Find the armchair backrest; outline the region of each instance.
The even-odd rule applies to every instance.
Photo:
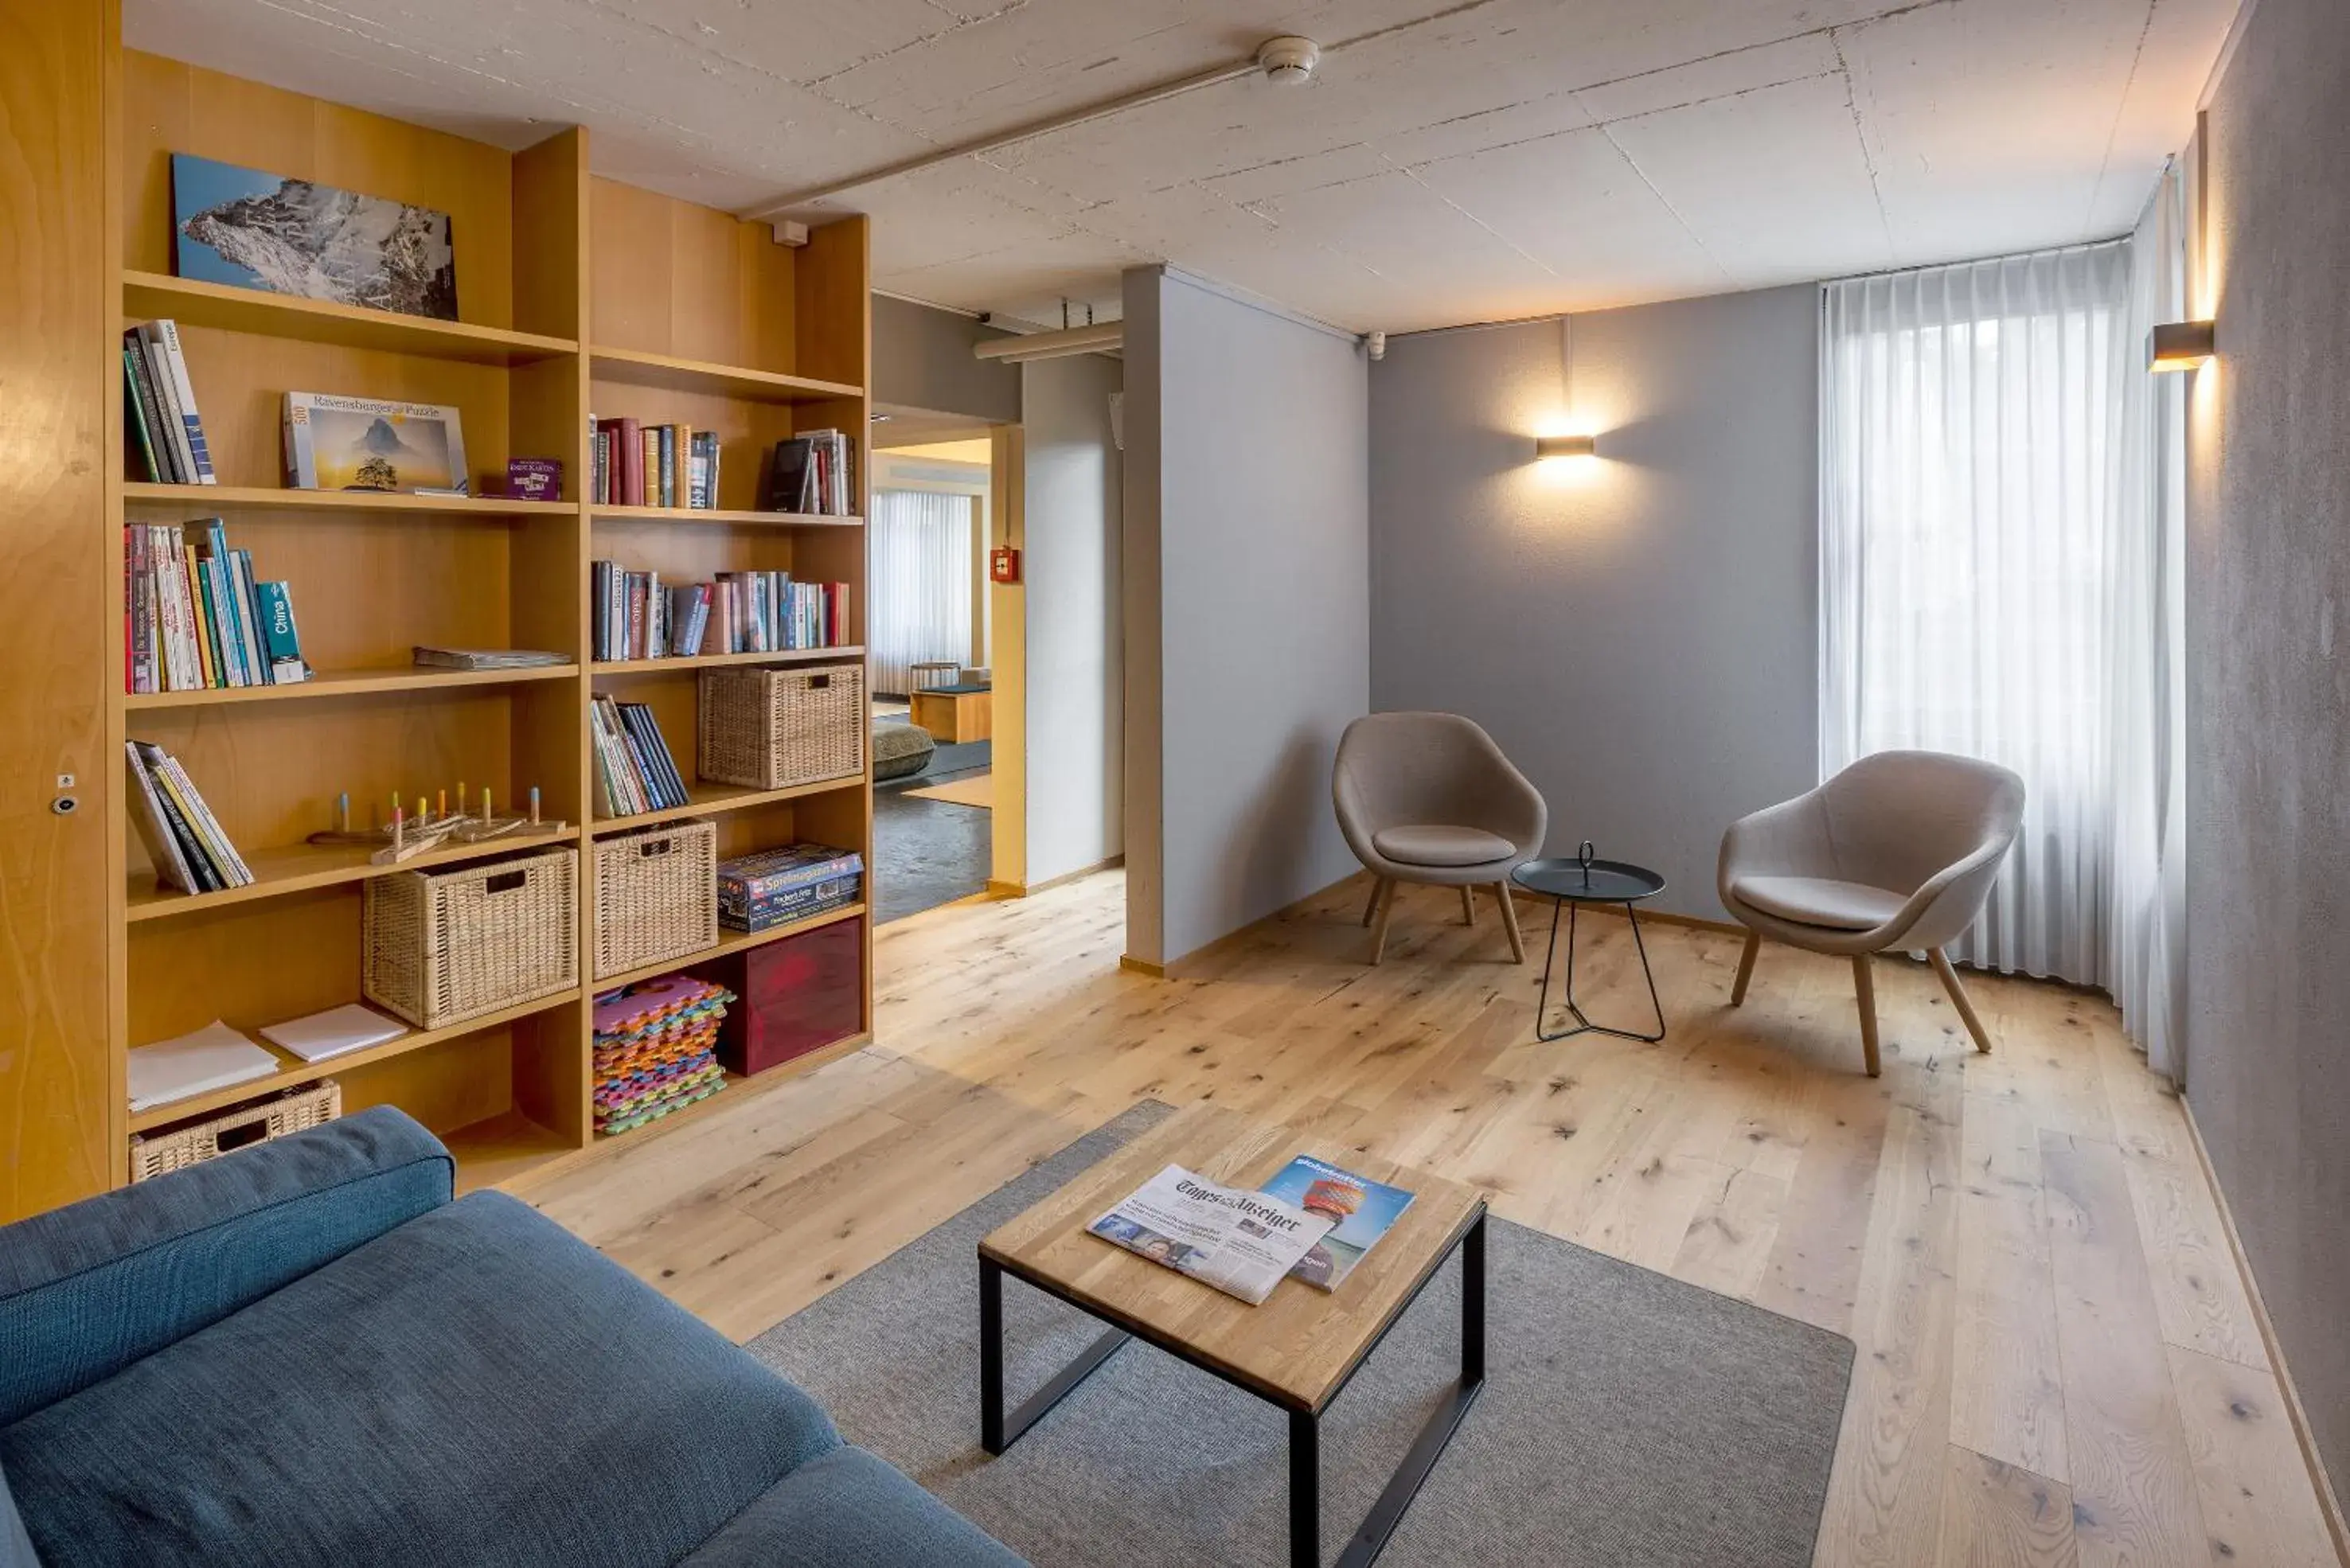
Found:
[[[2003,766],[1967,757],[1920,751],[1887,751],[1863,757],[1821,785],[1818,797],[1841,877],[1908,895],[1969,857],[1986,851],[1992,873],[2019,830],[2025,795],[2022,780]]]
[[[1437,712],[1409,711],[1369,714],[1349,723],[1337,748],[1333,778],[1334,805],[1343,831],[1360,852],[1372,834],[1398,826],[1432,824],[1483,827],[1529,849],[1539,846],[1546,814],[1540,795],[1482,727],[1463,716]]]

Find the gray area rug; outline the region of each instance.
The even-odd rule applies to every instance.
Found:
[[[1810,1564],[1855,1350],[1846,1339],[1497,1220],[1490,1222],[1488,1383],[1381,1556],[1384,1564],[1592,1564],[1768,1568]],[[1127,1345],[999,1459],[978,1448],[976,1241],[1171,1112],[1146,1100],[752,1342],[751,1353],[816,1396],[848,1438],[895,1464],[1040,1568],[1092,1563],[1139,1568],[1286,1563],[1286,1418],[1274,1407],[1138,1341]],[[1458,1370],[1458,1261],[1448,1262],[1323,1417],[1325,1552],[1342,1549]],[[1016,1405],[1103,1330],[1077,1311],[1007,1278],[1004,1287],[1007,1405]]]

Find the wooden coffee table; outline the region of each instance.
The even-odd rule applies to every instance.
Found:
[[[1345,1566],[1374,1560],[1484,1383],[1486,1203],[1477,1189],[1206,1105],[1180,1112],[979,1243],[982,1444],[999,1455],[1130,1337],[1142,1339],[1282,1408],[1289,1415],[1291,1563],[1320,1564],[1319,1417],[1450,1254],[1459,1249],[1463,1265],[1461,1374],[1451,1394],[1430,1417],[1338,1560]],[[1415,1199],[1334,1293],[1284,1279],[1263,1304],[1253,1306],[1091,1235],[1086,1227],[1170,1162],[1230,1186],[1255,1188],[1301,1152],[1414,1192]],[[1003,1410],[1002,1278],[1008,1273],[1111,1324],[1112,1328],[1010,1415]]]

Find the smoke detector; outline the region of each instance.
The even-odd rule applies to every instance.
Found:
[[[1317,45],[1310,39],[1294,36],[1282,36],[1266,40],[1257,51],[1256,61],[1271,82],[1284,85],[1303,85],[1309,80],[1318,61],[1320,52]]]

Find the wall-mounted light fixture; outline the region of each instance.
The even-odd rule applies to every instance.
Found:
[[[1534,441],[1536,458],[1542,459],[1596,456],[1596,436],[1588,434],[1565,434],[1539,437]]]
[[[2155,372],[2176,372],[2195,369],[2215,356],[2215,323],[2209,319],[2157,324],[2149,336],[2147,356],[2148,369]]]
[[[1596,435],[1588,433],[1552,433],[1534,437],[1534,455],[1537,460],[1596,457]],[[1575,408],[1572,315],[1562,311],[1559,319],[1559,358],[1560,407],[1567,419],[1573,419]]]

